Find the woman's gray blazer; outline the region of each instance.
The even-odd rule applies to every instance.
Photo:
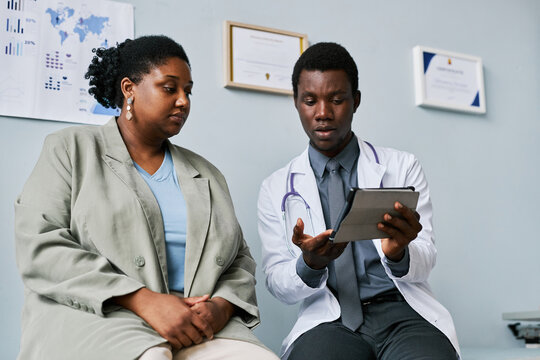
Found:
[[[22,335],[19,359],[59,360],[64,359],[135,359],[147,348],[166,341],[134,313],[109,303],[110,298],[130,293],[142,287],[161,293],[169,293],[163,224],[159,206],[150,189],[135,168],[113,117],[105,126],[80,126],[64,129],[47,137],[40,157],[15,206],[16,257],[25,287],[25,301],[22,318]],[[225,298],[241,310],[216,337],[239,339],[260,344],[250,330],[259,320],[255,291],[255,265],[238,224],[225,180],[220,172],[202,157],[168,142],[180,186],[186,201],[188,215],[185,272],[185,297],[210,294]]]

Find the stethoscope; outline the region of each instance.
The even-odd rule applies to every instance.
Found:
[[[314,229],[311,214],[311,208],[307,201],[303,198],[301,194],[296,191],[294,187],[294,178],[297,173],[291,173],[289,181],[290,185],[290,191],[286,192],[282,199],[281,204],[281,208],[284,226],[285,227],[286,241],[288,249],[291,255],[295,256],[291,244],[290,237],[287,237],[288,236],[286,216],[286,205],[287,199],[291,197],[296,196],[302,201],[306,209],[307,215],[311,224],[311,230],[313,234]],[[375,159],[376,163],[380,165],[379,157],[374,147],[370,142],[364,141],[364,143],[368,145],[372,151]],[[382,178],[379,187],[384,188]]]

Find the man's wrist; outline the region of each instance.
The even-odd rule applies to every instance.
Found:
[[[407,245],[404,250],[402,258],[397,261],[393,260],[387,256],[386,257],[385,262],[388,266],[394,276],[398,277],[402,277],[406,275],[409,271],[410,261],[410,255],[409,250]]]
[[[317,263],[319,262],[314,261],[308,257],[307,258],[305,254],[303,254],[303,259],[305,264],[310,268],[314,270],[323,270],[325,267],[326,269],[327,264]]]
[[[405,255],[405,249],[403,249],[399,252],[398,252],[394,255],[386,255],[386,257],[390,260],[394,262],[400,262],[403,258]]]
[[[296,273],[302,280],[305,284],[312,288],[318,287],[323,277],[326,272],[326,268],[320,269],[312,269],[309,265],[305,263],[304,259],[301,255],[297,260],[296,265]]]

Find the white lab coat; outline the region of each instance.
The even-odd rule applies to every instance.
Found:
[[[338,301],[327,286],[328,272],[324,275],[318,287],[312,288],[306,285],[296,273],[296,262],[301,253],[300,249],[294,245],[285,233],[285,222],[281,209],[283,196],[290,190],[290,176],[295,173],[294,188],[310,206],[312,220],[306,219],[305,206],[300,202],[289,211],[287,224],[295,224],[296,217],[304,217],[305,233],[316,235],[326,230],[324,218],[315,177],[309,162],[307,148],[302,154],[264,180],[260,190],[258,204],[259,232],[263,248],[263,269],[266,275],[266,286],[275,297],[287,304],[302,302],[296,323],[282,344],[281,354],[285,359],[293,342],[302,334],[321,323],[333,321],[340,317],[340,307]],[[375,161],[374,152],[359,138],[360,153],[358,164],[358,188],[378,188],[382,179],[385,187],[395,187],[414,186],[420,194],[417,210],[421,217],[420,221],[423,227],[417,238],[409,244],[410,263],[409,272],[401,278],[395,277],[387,266],[380,239],[372,240],[381,258],[381,262],[387,273],[412,308],[446,335],[459,354],[459,346],[453,322],[450,314],[432,295],[427,279],[436,261],[436,250],[434,245],[432,223],[432,209],[427,182],[420,165],[412,154],[388,148],[375,147],[380,164]]]

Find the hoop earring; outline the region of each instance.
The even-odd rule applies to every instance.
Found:
[[[133,100],[133,98],[132,96],[127,99],[127,104],[126,111],[127,109],[126,119],[129,121],[131,121],[133,117],[133,114],[131,113]]]

